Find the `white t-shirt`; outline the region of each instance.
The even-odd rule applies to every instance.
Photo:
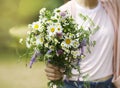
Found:
[[[76,2],[78,1],[75,1],[75,9],[76,7],[75,19],[78,24],[80,24],[82,23],[80,19],[79,14],[82,13],[84,15],[88,15],[94,22],[96,24],[100,27],[98,31],[91,37],[91,40],[96,41],[96,45],[94,47],[90,48],[91,52],[92,53],[86,53],[87,50],[85,48],[85,55],[86,55],[85,59],[80,62],[81,76],[79,77],[79,74],[77,70],[73,69],[72,72],[73,76],[70,78],[68,79],[73,80],[77,80],[78,78],[78,76],[80,80],[84,80],[82,78],[82,76],[84,76],[88,74],[88,80],[93,80],[103,78],[105,77],[113,74],[112,67],[113,51],[114,35],[114,30],[112,22],[110,18],[104,9],[101,4],[101,2],[99,2],[96,8],[92,9],[87,9],[81,6]],[[64,6],[61,8],[64,8],[65,4]],[[72,2],[71,6],[73,4]]]

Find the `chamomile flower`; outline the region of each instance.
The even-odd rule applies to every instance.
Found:
[[[40,23],[38,22],[33,22],[32,27],[32,28],[37,30],[40,29]]]
[[[54,23],[50,20],[48,20],[47,19],[46,24],[50,25]]]
[[[79,32],[75,35],[78,37],[82,36],[81,35],[81,33]]]
[[[31,44],[29,36],[27,39],[26,37],[26,47],[29,48],[31,47]]]
[[[42,45],[44,42],[44,37],[42,36],[37,36],[36,39],[36,45]]]
[[[50,46],[49,47],[50,50],[54,50],[55,48],[56,47],[52,45]]]
[[[50,44],[46,43],[43,45],[48,48],[50,46],[48,45]]]
[[[23,44],[23,38],[20,38],[19,43],[22,44]]]
[[[81,55],[81,59],[84,59],[86,56],[85,55]]]
[[[49,35],[50,36],[54,36],[56,34],[57,28],[55,25],[51,25],[47,27],[47,31]]]
[[[47,8],[42,8],[39,13],[41,14],[45,13],[46,9]]]
[[[26,47],[29,48],[31,47],[31,44],[27,42],[26,43]]]
[[[67,36],[61,44],[61,46],[63,46],[67,48],[70,48],[72,46],[73,42],[74,41],[70,38],[68,37]]]
[[[56,46],[59,42],[55,37],[54,42]]]
[[[53,13],[56,15],[54,16],[60,16],[60,10],[59,9],[55,9]]]
[[[77,58],[78,55],[79,57],[79,51],[77,50],[73,51],[75,50],[72,50],[71,53],[75,59],[76,58]]]
[[[75,48],[78,48],[80,44],[78,40],[74,40],[73,45],[71,45]]]
[[[63,28],[62,27],[60,24],[61,23],[56,23],[57,28],[56,32],[58,33],[62,33]]]

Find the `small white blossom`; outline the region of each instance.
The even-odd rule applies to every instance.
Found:
[[[60,23],[56,23],[57,28],[56,31],[58,33],[62,33],[63,29]]]
[[[54,50],[55,48],[55,46],[51,45],[49,47],[50,50]]]
[[[78,40],[74,40],[73,45],[74,48],[78,48],[80,44]]]
[[[42,36],[37,36],[36,39],[36,45],[42,45],[44,42],[44,37]]]
[[[48,45],[50,44],[46,43],[43,45],[48,48],[50,46]]]
[[[42,14],[46,11],[46,8],[42,8],[39,13]]]
[[[23,44],[23,39],[22,37],[19,41],[20,44]]]
[[[30,38],[27,38],[26,41],[26,47],[29,48],[31,47]]]

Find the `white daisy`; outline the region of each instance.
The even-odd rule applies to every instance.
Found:
[[[44,37],[42,36],[37,36],[36,39],[36,45],[42,45],[44,42]]]
[[[50,24],[53,24],[52,20],[48,20],[47,19],[46,24],[52,25]]]
[[[50,50],[54,50],[55,48],[56,47],[52,45],[50,46],[49,47]]]
[[[62,33],[63,28],[62,27],[60,23],[56,23],[57,28],[56,32],[58,33]]]
[[[47,27],[47,31],[50,37],[51,36],[55,36],[57,29],[57,27],[53,25],[51,25]]]
[[[50,44],[46,43],[43,45],[48,48],[50,46],[48,45]]]
[[[20,38],[19,43],[22,44],[23,44],[23,38]]]
[[[79,57],[79,51],[77,49],[76,51],[72,50],[71,53],[75,59],[76,58],[77,58],[78,55]]]
[[[70,48],[72,46],[73,42],[73,40],[67,37],[66,37],[62,43],[61,42],[61,46],[68,48]]]
[[[40,31],[41,33],[43,30],[43,28],[41,24],[39,23],[41,22],[33,22],[32,27],[32,28]]]
[[[29,48],[31,47],[30,38],[27,38],[26,41],[26,47]]]
[[[60,16],[60,11],[61,13],[60,9],[54,9],[54,13],[56,16]]]
[[[47,8],[42,8],[39,13],[41,14],[45,13],[46,9]]]
[[[80,43],[79,42],[78,40],[74,40],[73,44],[71,45],[75,48],[78,48]]]

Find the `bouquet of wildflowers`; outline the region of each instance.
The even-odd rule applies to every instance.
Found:
[[[89,53],[90,51],[89,47],[95,45],[95,41],[90,41],[90,36],[95,32],[92,30],[96,29],[96,28],[93,22],[88,17],[81,14],[80,15],[81,19],[85,20],[84,21],[83,24],[87,21],[91,22],[89,27],[85,27],[84,25],[78,25],[75,21],[71,15],[68,11],[61,11],[58,9],[56,9],[52,11],[47,10],[44,8],[40,10],[40,14],[39,19],[37,22],[33,22],[33,23],[29,25],[29,29],[28,34],[26,40],[26,45],[29,50],[32,50],[34,53],[30,62],[30,67],[32,67],[32,65],[35,61],[37,59],[41,61],[46,61],[44,62],[50,63],[60,68],[64,68],[64,74],[70,77],[71,75],[71,71],[73,68],[78,70],[80,73],[79,63],[80,59],[84,58],[85,54],[84,53],[83,46],[87,47]],[[48,87],[51,88],[55,85],[58,87],[62,87],[63,85],[62,79],[60,80],[55,81],[51,81],[48,83]],[[84,30],[87,28],[89,30]],[[36,57],[39,56],[39,58]],[[75,62],[77,63],[74,63]]]

